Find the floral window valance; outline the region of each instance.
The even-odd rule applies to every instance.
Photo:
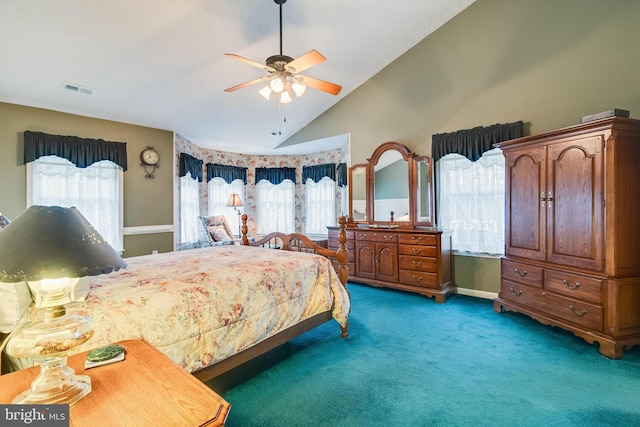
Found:
[[[309,166],[303,166],[302,173],[302,184],[306,183],[307,179],[312,179],[316,183],[323,179],[321,178],[328,177],[335,182],[336,178],[336,167],[335,163],[330,163],[328,164],[317,165]]]
[[[191,178],[195,180],[196,178],[199,182],[203,182],[203,161],[185,153],[180,153],[179,158],[179,176],[182,177],[186,176],[187,172],[191,174]]]
[[[247,167],[240,167],[229,165],[224,165],[207,163],[207,182],[214,178],[219,177],[225,180],[230,185],[234,180],[242,180],[245,185],[247,184]]]
[[[470,129],[457,131],[452,133],[434,134],[432,137],[432,158],[436,161],[448,154],[454,153],[462,155],[473,162],[477,161],[484,152],[494,149],[493,144],[504,141],[521,137],[523,130],[523,121],[518,122],[503,124],[497,124],[486,127],[477,127]]]
[[[80,168],[85,168],[99,161],[108,160],[120,166],[125,172],[127,169],[127,160],[126,143],[105,141],[101,139],[91,139],[69,136],[52,135],[40,132],[24,131],[24,162],[25,164],[36,160],[41,157],[54,155],[68,160]]]
[[[279,184],[285,180],[291,180],[295,185],[296,181],[296,168],[285,168],[255,168],[255,182],[256,184],[262,180],[266,180],[270,182],[275,185]]]

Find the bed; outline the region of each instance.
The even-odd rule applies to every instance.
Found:
[[[340,326],[342,337],[347,338],[350,303],[347,289],[345,217],[339,218],[342,237],[340,249],[332,251],[316,245],[304,235],[275,233],[250,241],[246,235],[246,215],[243,215],[243,245],[226,245],[127,258],[128,267],[117,272],[89,278],[90,290],[84,301],[68,306],[68,313],[78,312],[93,317],[94,335],[88,342],[74,349],[75,353],[123,340],[141,338],[161,351],[200,380],[206,381],[232,369],[331,319],[335,319]],[[25,366],[13,360],[13,369]]]

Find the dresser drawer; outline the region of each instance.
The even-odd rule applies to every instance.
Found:
[[[434,246],[416,246],[404,244],[399,244],[399,255],[406,255],[424,257],[429,257],[436,258],[438,254],[437,253],[437,248]]]
[[[338,239],[339,230],[335,229],[328,229],[328,247],[335,250],[339,247],[339,237]],[[346,244],[347,249],[350,250],[355,248],[354,231],[352,230],[346,230],[347,241]]]
[[[602,302],[602,280],[600,279],[553,270],[545,269],[545,273],[544,284],[545,290],[573,298],[582,300],[598,304]]]
[[[399,260],[399,268],[406,270],[422,271],[426,272],[435,273],[437,272],[437,259],[433,258],[410,256],[404,255],[400,255]]]
[[[397,243],[397,233],[393,232],[385,232],[366,230],[368,231],[356,231],[355,236],[356,240],[369,241],[376,242],[393,243]]]
[[[407,285],[419,286],[431,288],[439,288],[437,274],[433,273],[424,272],[418,271],[404,270],[400,269],[400,283]]]
[[[397,241],[401,244],[420,245],[434,246],[437,245],[437,235],[425,234],[400,234]]]
[[[542,288],[543,282],[543,270],[542,268],[523,263],[516,262],[504,259],[501,259],[501,275],[502,279],[534,287]]]
[[[599,332],[603,331],[603,309],[601,306],[543,291],[541,301],[541,309],[550,314],[563,319]]]

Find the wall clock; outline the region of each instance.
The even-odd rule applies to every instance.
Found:
[[[159,155],[157,151],[151,146],[147,146],[140,154],[141,161],[141,165],[145,171],[145,179],[155,179],[154,171],[159,167]]]

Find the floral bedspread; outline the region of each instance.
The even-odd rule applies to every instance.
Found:
[[[349,297],[328,259],[317,255],[260,248],[230,245],[127,258],[128,267],[117,272],[90,278],[91,289],[85,301],[69,308],[68,313],[81,312],[92,317],[95,330],[94,337],[73,352],[78,352],[127,339],[142,338],[190,372],[194,371],[226,358],[318,313],[332,309],[332,315],[341,325],[345,325],[350,308]]]

